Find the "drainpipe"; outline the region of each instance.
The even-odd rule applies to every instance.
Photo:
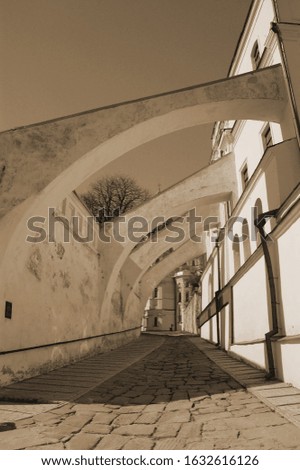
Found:
[[[220,257],[220,253],[219,236],[216,242],[217,254],[217,261],[218,281],[218,293],[220,292],[221,288],[221,276]],[[218,302],[217,304],[217,312],[216,316],[217,324],[217,341],[219,347],[221,345],[220,336],[220,326],[219,309]]]
[[[217,297],[220,293],[222,288],[221,277],[221,272],[220,251],[220,244],[223,239],[224,235],[224,230],[223,228],[219,230],[218,236],[216,240],[216,244],[215,245],[217,249],[217,260],[218,284],[218,288]],[[220,312],[219,308],[219,304],[217,301],[217,316],[216,314],[217,322],[217,341],[219,346],[221,345],[220,336],[220,323],[219,312]]]
[[[268,240],[271,238],[265,233],[264,226],[269,218],[277,216],[278,208],[261,214],[254,220],[254,224],[259,231],[264,255],[268,278],[269,289],[270,295],[271,311],[272,321],[272,329],[265,334],[266,346],[267,350],[268,366],[269,371],[265,378],[271,379],[275,377],[275,364],[273,355],[271,338],[278,333],[278,315],[277,310],[276,289],[274,279],[272,263],[271,258],[269,251],[268,244]]]

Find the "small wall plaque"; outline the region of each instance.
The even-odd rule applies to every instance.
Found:
[[[12,317],[12,302],[6,301],[5,304],[5,318],[7,318],[11,319]]]

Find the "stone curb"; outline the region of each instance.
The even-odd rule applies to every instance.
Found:
[[[300,428],[300,389],[292,386],[277,379],[271,380],[266,379],[265,375],[265,371],[256,368],[240,360],[233,357],[213,344],[198,337],[199,338],[188,338],[196,347],[219,367],[250,393],[254,395],[271,409],[282,416],[295,425]]]

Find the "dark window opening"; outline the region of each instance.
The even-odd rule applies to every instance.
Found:
[[[255,203],[253,210],[253,219],[259,218],[257,217],[263,213],[263,211],[262,202],[260,198],[258,198]],[[257,246],[259,246],[261,242],[261,239],[258,228],[255,226],[254,225],[255,229]]]
[[[261,56],[260,57],[260,53],[258,43],[256,40],[255,42],[252,49],[251,53],[251,57],[252,65],[254,70],[258,68]]]
[[[234,237],[232,245],[233,252],[234,268],[234,272],[237,272],[241,265],[240,250],[240,241],[238,236],[237,233]]]
[[[265,150],[270,146],[274,145],[273,144],[273,141],[271,131],[271,129],[269,124],[267,124],[262,134],[263,146]]]
[[[241,171],[242,182],[242,186],[244,190],[247,185],[249,180],[248,168],[247,164],[245,164]]]
[[[5,304],[5,318],[11,319],[12,317],[12,302],[6,301]]]

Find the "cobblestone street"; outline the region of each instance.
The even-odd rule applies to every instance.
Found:
[[[164,449],[300,449],[300,428],[272,410],[240,385],[197,348],[188,337],[154,337],[148,336],[140,340],[135,350],[136,360],[130,365],[96,386],[91,377],[90,389],[69,402],[48,409],[45,402],[42,412],[7,423],[8,429],[0,433],[0,449]],[[1,409],[18,410],[35,405],[1,401]],[[87,367],[76,372],[78,380],[89,380]],[[147,355],[144,348],[142,358],[138,358],[138,352],[146,344],[153,350]],[[106,367],[110,368],[109,358],[116,364],[113,352],[105,355]],[[97,370],[96,359],[90,358],[89,367]],[[49,372],[47,383],[51,383],[50,377],[58,377]],[[77,380],[73,373],[73,382]]]

